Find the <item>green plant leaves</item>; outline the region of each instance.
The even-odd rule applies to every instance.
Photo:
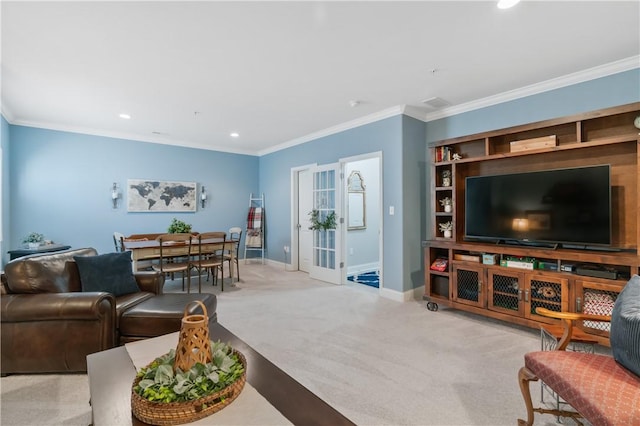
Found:
[[[134,391],[143,397],[151,401],[168,402],[178,402],[195,400],[226,388],[242,376],[244,368],[238,357],[229,345],[219,342],[210,342],[212,357],[212,362],[205,364],[197,363],[187,371],[183,372],[179,368],[174,372],[173,367],[175,360],[175,350],[155,359],[149,366],[140,370],[137,375],[142,380],[134,387]]]
[[[170,233],[190,233],[192,229],[192,225],[185,222],[177,219],[178,218],[173,218],[167,232]]]
[[[155,383],[167,384],[171,382],[174,378],[173,369],[170,365],[163,364],[158,366],[154,379]]]
[[[315,230],[327,230],[336,229],[337,225],[337,217],[334,211],[332,211],[326,215],[325,219],[323,220],[320,219],[321,213],[315,209],[309,212],[310,217],[311,225],[308,229]]]

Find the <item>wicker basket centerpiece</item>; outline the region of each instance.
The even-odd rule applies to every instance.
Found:
[[[177,348],[159,357],[138,372],[132,386],[132,411],[135,417],[146,423],[154,425],[174,425],[192,422],[210,415],[229,405],[241,392],[246,381],[246,359],[241,353],[224,343],[209,341],[208,317],[205,305],[198,301],[203,311],[203,315],[188,315],[188,304],[185,308]]]

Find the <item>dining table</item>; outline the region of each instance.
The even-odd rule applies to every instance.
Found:
[[[127,240],[126,237],[123,241],[123,246],[125,251],[131,251],[132,255],[132,269],[137,272],[138,261],[160,259],[160,242],[156,239],[143,239]],[[218,238],[211,238],[201,240],[202,248],[202,252],[210,253],[217,251],[224,250],[231,258],[232,265],[236,255],[236,246],[238,240]],[[198,242],[197,237],[193,237],[191,245],[185,242],[173,242],[162,246],[163,256],[198,256]],[[229,268],[231,281],[233,281],[233,268]]]

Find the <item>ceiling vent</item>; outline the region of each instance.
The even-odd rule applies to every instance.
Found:
[[[451,105],[448,102],[441,98],[437,97],[434,97],[423,100],[422,103],[434,109],[441,108]]]

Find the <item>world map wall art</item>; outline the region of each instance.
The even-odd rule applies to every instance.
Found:
[[[127,184],[128,212],[195,212],[197,207],[196,188],[196,182],[180,182],[160,181],[137,179],[128,179]]]

